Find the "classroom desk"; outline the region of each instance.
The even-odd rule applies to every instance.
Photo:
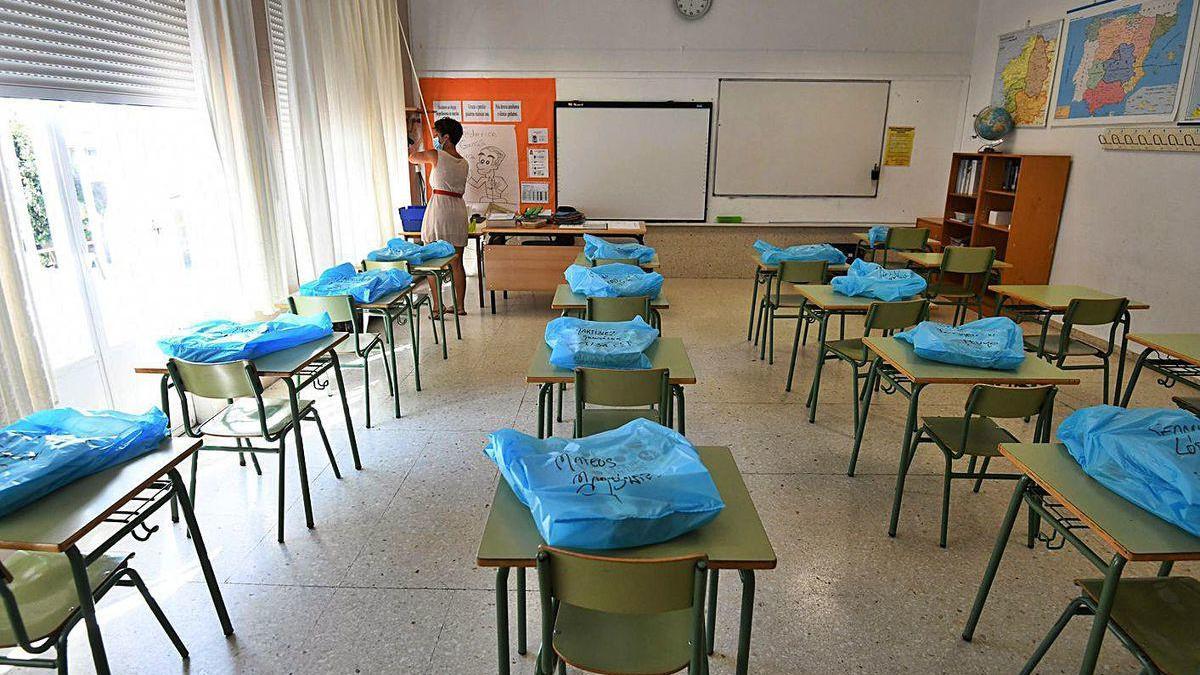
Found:
[[[940,267],[945,252],[903,251],[896,250],[896,255],[912,265],[911,266],[923,269],[936,269]],[[1012,265],[1002,260],[993,260],[992,267],[993,271],[1011,269]]]
[[[1192,378],[1200,377],[1200,333],[1136,333],[1128,335],[1128,340],[1146,347],[1138,359],[1130,374],[1130,381],[1120,401],[1122,407],[1127,408],[1142,369],[1147,368],[1164,376],[1160,383],[1165,384],[1176,382],[1181,382],[1193,388],[1200,389],[1200,382]]]
[[[488,267],[487,287],[491,295],[491,312],[496,312],[495,291],[553,291],[562,279],[562,273],[584,251],[581,244],[566,246],[555,245],[509,246],[502,242],[513,237],[528,237],[537,238],[570,237],[575,241],[585,233],[610,238],[631,238],[643,244],[647,226],[641,222],[634,222],[628,229],[575,227],[550,226],[534,228],[519,227],[511,223],[506,225],[489,223],[482,228],[481,233],[485,237],[484,254]]]
[[[432,259],[420,264],[409,264],[409,271],[415,276],[425,276],[433,278],[432,289],[436,296],[437,301],[435,307],[445,308],[442,292],[442,284],[448,279],[452,289],[452,295],[456,298],[457,289],[450,265],[456,256],[452,255],[440,258]],[[443,359],[448,359],[448,341],[444,318],[444,312],[438,312],[438,318],[441,326]],[[457,339],[462,340],[459,315],[456,310],[454,317]]]
[[[763,291],[764,298],[769,288],[769,284],[778,271],[779,266],[762,262],[761,257],[757,252],[752,255],[755,262],[755,269],[750,318],[750,322],[748,327],[747,340],[751,340],[756,325],[760,323],[758,312],[760,308],[758,300],[759,287],[764,285],[768,286]],[[849,264],[831,264],[827,266],[827,276],[831,277],[844,275],[849,268]],[[757,345],[757,336],[753,342]]]
[[[836,293],[831,285],[795,285],[795,292],[805,297],[809,313],[819,321],[818,342],[818,360],[815,366],[814,376],[806,404],[809,410],[809,423],[815,423],[815,418],[820,380],[826,356],[825,351],[828,321],[831,315],[839,315],[841,323],[839,339],[845,339],[845,316],[850,315],[866,315],[872,304],[885,302],[878,299],[866,297],[848,296]],[[799,337],[799,329],[794,339],[791,362],[787,381],[786,390],[791,391]],[[857,425],[858,399],[854,398],[856,426]],[[920,299],[920,295],[902,299],[904,300]]]
[[[755,587],[755,570],[773,570],[777,562],[776,555],[733,456],[727,447],[697,447],[700,457],[710,472],[725,505],[720,514],[705,526],[669,541],[649,546],[599,552],[605,556],[639,558],[659,558],[703,553],[707,555],[709,568],[707,642],[708,653],[712,654],[719,569],[738,569],[742,583],[741,609],[736,671],[740,675],[745,675],[748,670]],[[517,610],[518,654],[526,654],[525,625],[525,568],[535,568],[538,548],[543,542],[527,508],[519,501],[506,481],[501,478],[493,498],[477,555],[477,566],[496,568],[498,671],[501,675],[509,674],[508,579],[510,569],[517,569]]]
[[[654,271],[659,269],[661,265],[658,255],[656,254],[649,262],[641,263],[638,266],[647,271]],[[587,258],[581,251],[576,257],[573,264],[589,267],[593,266],[592,261]]]
[[[972,639],[1015,523],[1022,502],[1026,503],[1034,514],[1049,524],[1055,532],[1045,537],[1031,527],[1027,544],[1032,549],[1035,536],[1051,547],[1057,535],[1062,537],[1061,544],[1069,542],[1104,575],[1104,583],[1079,672],[1086,674],[1094,671],[1121,575],[1128,561],[1161,561],[1160,576],[1168,575],[1173,561],[1200,560],[1200,539],[1144,510],[1114,493],[1086,474],[1061,442],[1039,444],[1000,444],[1000,451],[1024,476],[1018,481],[1004,517],[962,636],[967,642]],[[1072,530],[1090,529],[1113,551],[1112,557],[1108,563]]]
[[[485,274],[484,259],[482,247],[482,241],[483,237],[482,233],[477,230],[468,232],[468,240],[474,242],[473,246],[476,254],[477,282],[480,309],[485,307],[484,294],[484,278]],[[408,239],[422,241],[422,236],[420,231],[412,232],[404,231],[398,236]]]
[[[685,435],[685,403],[683,385],[695,384],[697,380],[695,372],[681,338],[673,337],[661,337],[645,352],[651,362],[651,369],[665,368],[669,370],[668,381],[671,386],[672,407],[678,406],[678,431]],[[538,419],[538,438],[543,438],[553,434],[553,413],[552,392],[554,384],[570,384],[574,382],[574,371],[556,367],[549,362],[551,351],[542,339],[533,356],[526,374],[526,384],[540,384],[537,409]],[[668,421],[672,417],[673,410],[668,410]]]
[[[165,504],[175,501],[182,512],[211,598],[224,634],[229,637],[234,631],[186,488],[177,467],[195,453],[201,444],[200,439],[178,438],[163,439],[156,450],[119,465],[77,480],[0,519],[0,549],[64,553],[69,562],[90,644],[96,671],[104,675],[110,671],[98,623],[87,567],[129,534],[142,541],[159,528],[145,527],[145,521]],[[116,531],[84,556],[79,549],[79,541],[105,524],[120,525]]]
[[[1044,346],[1051,318],[1064,313],[1073,299],[1111,299],[1121,297],[1083,286],[1062,284],[1044,285],[1013,285],[1002,284],[989,286],[989,290],[998,294],[995,316],[1000,316],[1006,302],[1018,317],[1029,316],[1042,319],[1039,346],[1035,353],[1040,357],[1044,357]],[[1123,328],[1113,400],[1118,400],[1122,387],[1128,335],[1131,319],[1128,310],[1121,320]],[[1130,300],[1126,309],[1137,310],[1149,309],[1149,305],[1143,302]]]
[[[420,342],[420,316],[414,316],[412,294],[415,286],[411,285],[407,288],[381,297],[371,302],[353,304],[355,308],[375,313],[383,317],[385,325],[385,339],[390,352],[392,365],[391,374],[395,418],[401,418],[398,384],[399,380],[394,331],[394,323],[400,316],[401,311],[405,312],[409,326],[414,368],[415,386],[416,391],[421,391],[419,362]],[[364,387],[370,385],[369,381],[364,383]]]
[[[335,348],[349,337],[348,333],[335,331],[328,336],[256,358],[251,361],[261,378],[280,378],[287,388],[292,420],[300,420],[298,392],[313,383],[323,374],[332,369],[338,386],[350,446],[356,469],[362,470],[353,424],[338,356]],[[145,364],[134,369],[138,374],[160,375],[161,409],[170,417],[169,391],[173,387],[166,366],[166,357],[156,350],[144,356],[141,362]],[[307,485],[307,470],[303,452],[302,435],[296,435],[298,470],[303,481]],[[306,504],[306,521],[309,528],[314,527],[310,504]]]
[[[881,378],[888,380],[889,386],[909,399],[907,415],[899,460],[893,507],[888,534],[894,538],[897,529],[905,480],[915,452],[920,393],[925,387],[931,385],[970,385],[983,384],[1006,385],[1077,385],[1081,380],[1041,359],[1027,357],[1017,369],[1009,371],[960,366],[927,360],[917,356],[911,345],[893,337],[867,337],[862,341],[875,356],[865,384],[865,394],[848,474],[852,476],[866,425],[875,387]]]

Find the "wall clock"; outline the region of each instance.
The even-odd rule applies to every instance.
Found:
[[[712,4],[712,0],[675,0],[676,9],[681,16],[687,19],[692,20],[698,19],[704,16],[709,10]]]

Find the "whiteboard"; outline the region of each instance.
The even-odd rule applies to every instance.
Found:
[[[580,209],[588,218],[666,221],[703,221],[707,218],[708,166],[712,103],[708,102],[623,102],[557,101],[555,118],[557,203]]]
[[[871,172],[880,164],[891,82],[881,81],[785,80],[755,80],[721,79],[720,84],[714,195],[721,196],[807,196],[876,197],[878,185]]]

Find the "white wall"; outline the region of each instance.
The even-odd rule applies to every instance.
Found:
[[[709,15],[697,22],[679,18],[669,0],[542,1],[410,0],[413,49],[421,74],[440,76],[556,76],[559,99],[666,100],[717,100],[719,77],[859,78],[893,80],[888,124],[917,126],[913,167],[885,168],[877,199],[790,198],[709,198],[709,215],[734,214],[759,223],[844,225],[881,222],[912,223],[917,216],[941,212],[949,154],[959,146],[977,3],[967,0],[876,0],[852,3],[841,0],[715,0]]]
[[[1073,157],[1066,201],[1050,282],[1084,285],[1146,301],[1152,309],[1134,314],[1134,330],[1167,332],[1200,331],[1196,294],[1200,286],[1200,268],[1196,264],[1200,226],[1200,156],[1190,153],[1102,151],[1097,141],[1098,126],[1017,130],[1004,150],[1021,153],[1067,154]],[[968,109],[972,114],[990,101],[998,35],[1025,26],[1026,19],[1036,24],[1064,16],[1067,10],[1085,4],[1075,0],[982,0],[978,16]],[[977,149],[967,130],[961,143],[964,150]],[[970,114],[964,122],[964,131],[970,128]]]

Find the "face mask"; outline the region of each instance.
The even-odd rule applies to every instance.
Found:
[[[433,144],[435,149],[440,151],[444,147],[440,136],[433,139]]]

